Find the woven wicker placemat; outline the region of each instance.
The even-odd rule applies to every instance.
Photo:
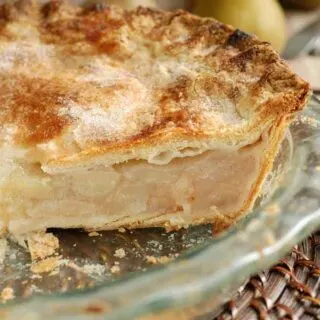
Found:
[[[320,231],[318,231],[298,245],[294,247],[291,253],[270,269],[259,274],[251,278],[246,284],[241,287],[231,300],[224,305],[216,314],[213,318],[215,320],[235,320],[268,319],[304,319],[302,320],[320,319]]]

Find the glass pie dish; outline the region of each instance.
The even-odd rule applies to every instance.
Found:
[[[320,106],[314,96],[309,106],[291,126],[275,162],[273,170],[265,184],[264,191],[251,215],[223,234],[213,235],[209,224],[175,232],[166,233],[163,229],[151,229],[131,231],[122,230],[89,235],[85,232],[68,230],[52,231],[60,240],[56,269],[37,275],[30,270],[30,257],[26,250],[16,243],[9,241],[3,266],[0,267],[1,279],[0,290],[11,287],[13,299],[0,307],[0,318],[13,320],[18,319],[85,319],[208,319],[215,308],[225,301],[232,292],[237,289],[248,276],[259,271],[277,261],[294,245],[320,226]]]

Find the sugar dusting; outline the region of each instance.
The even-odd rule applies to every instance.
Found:
[[[199,63],[192,61],[179,61],[179,60],[167,57],[158,60],[150,59],[146,61],[140,59],[138,55],[137,57],[132,57],[132,61],[127,67],[140,81],[150,88],[165,88],[171,85],[181,78],[184,77],[192,79],[197,77],[200,67]]]
[[[73,120],[72,131],[75,139],[80,146],[84,147],[89,142],[122,140],[133,135],[144,127],[153,124],[155,108],[150,99],[145,88],[135,80],[134,85],[127,88],[116,89],[108,96],[106,96],[104,104],[100,103],[85,105],[80,104],[68,99],[63,101],[64,106],[60,111],[60,115],[69,117]]]
[[[224,124],[230,124],[235,125],[240,123],[245,120],[237,113],[235,108],[235,104],[228,99],[222,99],[214,98],[207,96],[203,96],[203,103],[201,104],[202,112],[203,117],[210,120],[212,122],[211,127],[215,123]]]
[[[25,73],[30,67],[30,63],[33,65],[41,65],[46,67],[50,66],[50,60],[54,55],[54,46],[42,44],[38,42],[32,41],[18,41],[14,42],[8,42],[10,43],[2,42],[0,44],[0,68],[1,72],[11,70],[15,67],[20,67],[24,68]]]
[[[120,83],[129,82],[132,80],[134,81],[136,77],[130,72],[122,68],[110,66],[106,60],[105,63],[102,59],[96,59],[87,64],[84,67],[86,73],[82,74],[80,69],[80,74],[76,78],[77,81],[83,82],[87,82],[95,84],[101,88],[111,86],[116,83]]]
[[[4,143],[5,144],[10,144],[14,135],[18,132],[18,128],[17,127],[10,124],[6,124],[2,126],[1,125],[0,131],[0,135],[1,139]],[[0,116],[2,116],[3,112],[0,111]]]

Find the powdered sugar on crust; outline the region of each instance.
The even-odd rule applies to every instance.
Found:
[[[33,66],[42,67],[47,70],[50,66],[52,56],[55,54],[54,46],[42,44],[38,42],[25,40],[18,40],[14,42],[0,42],[0,71],[3,72],[7,71],[8,72],[28,72],[28,68],[30,67],[30,62]],[[31,70],[34,68],[30,68],[30,72]]]
[[[86,148],[87,145],[109,141],[122,141],[129,137],[131,137],[145,128],[151,126],[154,122],[156,107],[155,103],[150,95],[150,91],[129,72],[107,66],[104,68],[100,68],[101,72],[90,73],[85,76],[78,76],[77,81],[84,82],[99,88],[99,94],[102,93],[101,97],[96,96],[93,103],[89,104],[86,100],[86,95],[82,98],[78,98],[79,102],[76,102],[71,99],[59,99],[63,106],[59,111],[59,115],[66,117],[71,118],[71,123],[69,129],[72,132],[74,139],[81,148]]]
[[[102,88],[105,87],[114,85],[116,83],[127,83],[134,82],[136,79],[134,74],[130,72],[123,68],[117,67],[112,66],[112,60],[110,59],[93,58],[88,64],[83,64],[83,73],[79,69],[79,74],[76,78],[76,81],[84,82],[93,83]]]
[[[88,105],[85,108],[71,100],[63,102],[65,108],[60,109],[60,114],[72,119],[70,131],[73,133],[74,139],[83,149],[89,144],[106,141],[122,140],[137,133],[137,122],[143,127],[153,124],[153,117],[152,112],[147,112],[148,108],[152,109],[152,105],[147,106],[144,102],[149,101],[145,91],[141,92],[140,101],[135,101],[128,91],[124,94],[120,92],[115,94],[110,101],[106,101],[105,105],[96,104]]]
[[[90,10],[58,2],[52,2],[42,7],[35,3],[20,1],[18,5],[6,5],[0,28],[0,124],[2,128],[0,132],[0,146],[10,143],[19,147],[33,150],[33,160],[44,164],[49,163],[53,166],[93,158],[97,155],[122,152],[122,157],[108,161],[114,163],[132,158],[149,159],[150,153],[157,154],[168,148],[174,152],[187,147],[198,147],[202,150],[211,149],[221,145],[241,147],[256,140],[271,123],[302,108],[306,102],[309,92],[309,85],[291,72],[269,45],[213,20],[199,18],[183,11],[165,12],[142,8],[131,11],[124,11],[116,6]]]

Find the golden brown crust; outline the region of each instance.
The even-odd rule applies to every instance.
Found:
[[[127,11],[114,7],[81,8],[57,1],[53,1],[41,7],[28,0],[21,0],[14,5],[3,5],[0,10],[0,58],[1,84],[0,143],[14,142],[19,148],[40,151],[37,160],[48,170],[85,164],[94,160],[109,164],[136,158],[144,159],[168,149],[179,150],[189,147],[207,149],[218,147],[241,147],[256,140],[269,127],[303,108],[310,92],[309,84],[291,72],[270,45],[231,27],[210,19],[200,18],[183,11],[166,12],[143,8]]]

